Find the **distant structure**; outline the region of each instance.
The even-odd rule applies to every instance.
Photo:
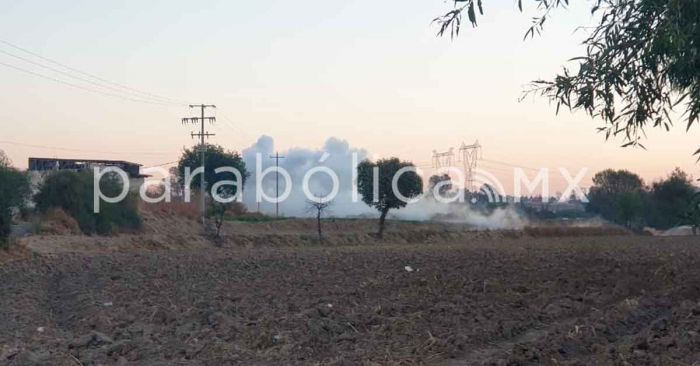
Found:
[[[125,171],[130,178],[140,178],[145,177],[140,174],[140,164],[118,160],[73,159],[51,158],[40,158],[30,157],[28,160],[29,171],[38,172],[43,172],[59,170],[67,170],[79,172],[80,171],[91,170],[95,167],[117,167]]]
[[[434,169],[438,170],[442,168],[448,168],[454,166],[454,159],[455,155],[454,152],[454,148],[450,148],[447,152],[438,152],[435,150],[433,150],[433,154],[432,163]]]
[[[104,168],[105,167],[116,167],[121,169],[128,175],[130,182],[130,188],[133,190],[138,190],[147,176],[140,173],[141,164],[134,163],[120,160],[73,159],[51,158],[42,158],[30,157],[28,160],[28,167],[33,185],[36,186],[42,181],[44,176],[53,171],[72,171],[76,172],[85,171],[90,171],[96,167]]]
[[[464,186],[470,190],[474,190],[474,172],[477,168],[479,159],[483,158],[482,157],[482,148],[478,140],[473,144],[467,145],[463,142],[459,149],[460,155],[460,160],[463,164],[464,172],[466,181]]]
[[[475,183],[474,174],[478,166],[478,162],[482,157],[482,147],[477,139],[474,144],[468,145],[462,143],[458,150],[457,160],[455,162],[455,149],[451,148],[445,152],[439,152],[433,149],[432,164],[433,168],[437,170],[443,168],[454,167],[456,162],[457,163],[461,162],[463,166],[463,172],[465,179],[464,188],[474,191],[474,181]]]

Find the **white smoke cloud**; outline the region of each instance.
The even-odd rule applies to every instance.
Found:
[[[449,223],[456,223],[469,225],[477,229],[487,229],[491,230],[500,229],[520,229],[527,226],[528,222],[518,211],[509,206],[498,208],[487,214],[475,211],[467,204],[454,203],[450,204],[439,202],[431,198],[424,196],[420,201],[412,205],[408,205],[403,209],[394,212],[394,217],[401,219],[421,221],[431,220]]]
[[[365,149],[351,148],[347,141],[332,137],[327,140],[321,148],[317,149],[295,148],[279,152],[284,158],[280,159],[279,166],[289,173],[292,184],[291,192],[288,198],[280,204],[280,213],[287,216],[307,216],[307,198],[303,191],[302,186],[304,175],[311,169],[318,166],[330,168],[338,176],[339,188],[338,194],[333,202],[330,214],[340,217],[374,214],[374,210],[361,202],[352,202],[353,172],[355,168],[353,164],[353,153],[358,163],[369,156]],[[256,179],[256,158],[259,153],[262,171],[275,165],[275,159],[271,158],[275,153],[274,140],[268,136],[261,136],[254,144],[242,152],[242,156],[251,175],[244,191],[244,202],[250,210],[257,210],[257,204],[255,195]],[[315,173],[309,180],[309,190],[312,195],[324,196],[331,192],[332,182],[328,175],[321,173]],[[275,172],[266,175],[262,181],[263,191],[269,196],[275,197]],[[274,213],[275,207],[274,203],[264,202],[260,204],[261,211],[269,214]],[[280,193],[285,192],[285,180],[280,176]]]
[[[289,197],[280,204],[280,213],[285,216],[304,217],[313,214],[307,210],[307,198],[302,189],[303,177],[310,169],[320,166],[329,168],[337,174],[339,183],[339,190],[330,210],[330,215],[337,217],[354,217],[359,216],[378,217],[378,212],[364,203],[359,195],[357,201],[353,203],[353,171],[357,169],[355,165],[371,155],[364,149],[351,147],[347,141],[331,137],[319,149],[293,148],[278,153],[285,158],[279,160],[279,166],[288,172],[291,179],[292,187]],[[438,218],[443,221],[467,224],[479,228],[490,229],[521,228],[525,226],[525,220],[514,210],[510,208],[497,209],[487,216],[474,211],[464,204],[449,204],[438,202],[431,198],[423,197],[418,202],[411,204],[400,210],[391,210],[390,217],[401,219],[425,221]],[[263,135],[254,144],[242,151],[242,156],[250,175],[244,190],[243,201],[252,212],[258,209],[255,192],[257,178],[256,173],[256,158],[260,156],[261,172],[275,165],[275,161],[272,157],[276,152],[273,137]],[[309,182],[309,190],[314,195],[326,195],[331,191],[332,181],[326,174],[318,173],[312,176]],[[269,197],[275,197],[275,172],[265,176],[261,184],[263,190]],[[274,214],[276,204],[264,201],[260,205],[260,210],[267,214]],[[285,180],[280,176],[280,193],[285,192]]]

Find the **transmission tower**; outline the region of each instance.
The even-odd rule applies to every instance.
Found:
[[[433,155],[432,162],[433,168],[437,170],[446,167],[452,167],[454,163],[454,159],[455,155],[454,152],[454,148],[450,148],[447,152],[438,152],[435,150],[433,150]]]
[[[477,141],[473,144],[467,145],[463,142],[459,149],[460,155],[460,159],[463,164],[463,166],[465,177],[465,188],[472,190],[474,189],[474,178],[473,174],[478,165],[478,161],[482,156],[482,148],[477,139]]]
[[[202,216],[202,223],[205,224],[206,216],[206,190],[205,183],[206,185],[205,172],[205,154],[206,150],[205,139],[216,135],[205,131],[205,121],[212,123],[216,121],[216,117],[205,117],[205,109],[210,108],[216,108],[216,105],[209,105],[202,104],[198,105],[189,105],[190,108],[200,108],[202,114],[198,117],[182,118],[182,123],[185,124],[190,123],[195,124],[200,123],[201,128],[199,133],[191,132],[191,138],[200,137],[200,142],[198,146],[200,154],[202,173],[200,177],[201,212]]]

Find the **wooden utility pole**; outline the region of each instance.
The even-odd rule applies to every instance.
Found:
[[[201,212],[202,216],[202,223],[205,224],[206,214],[206,194],[205,163],[205,153],[206,151],[205,138],[216,135],[205,131],[204,124],[205,120],[211,123],[216,121],[216,117],[205,117],[205,108],[216,108],[216,105],[208,105],[202,104],[198,105],[189,105],[190,108],[201,108],[201,116],[199,117],[182,118],[182,124],[190,123],[194,124],[201,123],[201,129],[199,133],[191,132],[191,138],[199,137],[200,139],[199,147],[201,163],[202,173],[200,177]]]
[[[284,156],[280,156],[278,151],[277,153],[276,151],[275,155],[271,155],[270,158],[275,159],[277,171],[276,172],[276,217],[279,217],[279,164],[279,160],[285,158]]]

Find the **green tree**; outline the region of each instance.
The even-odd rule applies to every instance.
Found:
[[[14,168],[9,165],[9,160],[5,160],[6,163],[0,164],[0,247],[5,247],[7,243],[7,239],[10,233],[11,229],[13,210],[20,208],[25,205],[28,196],[30,192],[30,188],[28,176],[24,173]],[[0,163],[5,155],[0,150]]]
[[[589,202],[587,211],[599,214],[606,219],[626,226],[631,228],[642,216],[643,210],[644,194],[645,194],[643,181],[639,176],[631,172],[624,170],[616,170],[608,169],[596,174],[593,178],[594,185],[590,188],[588,196]]]
[[[542,95],[554,102],[558,111],[561,106],[574,110],[583,110],[593,118],[601,118],[605,125],[599,128],[607,137],[622,135],[624,146],[639,145],[646,126],[668,129],[674,124],[672,110],[678,106],[685,109],[684,114],[687,129],[698,120],[700,113],[700,29],[700,1],[692,0],[592,0],[591,12],[597,15],[597,23],[583,42],[586,54],[572,59],[574,69],[566,68],[552,79],[535,81],[526,92]],[[483,14],[482,0],[455,0],[453,10],[435,20],[440,26],[439,35],[449,34],[453,37],[458,35],[464,12],[473,26],[477,25],[477,14]],[[525,38],[541,31],[552,10],[568,5],[569,0],[532,0],[541,13],[526,32]],[[522,12],[522,0],[518,0],[518,6]]]
[[[700,228],[700,192],[694,194],[681,221],[683,224],[692,226],[692,230],[694,235],[698,235]]]
[[[379,160],[375,163],[368,160],[363,161],[357,166],[358,180],[358,190],[366,204],[377,209],[380,213],[378,235],[381,239],[384,231],[385,221],[389,210],[403,208],[408,204],[407,199],[415,198],[423,192],[423,184],[422,180],[415,170],[415,166],[409,162],[400,161],[397,157]],[[396,185],[397,191],[393,189],[394,178],[399,172],[403,173],[397,178]],[[375,187],[375,174],[377,178],[376,190]]]
[[[446,194],[451,191],[453,186],[452,184],[451,177],[447,174],[440,175],[434,175],[429,178],[429,195],[436,196],[445,197]]]
[[[249,175],[245,163],[238,152],[232,151],[227,151],[219,145],[205,144],[205,178],[206,184],[205,188],[207,192],[211,192],[214,185],[219,182],[228,181],[236,181],[239,187],[229,184],[220,185],[217,189],[217,193],[223,197],[234,196],[238,194],[238,188],[244,186],[246,180]],[[199,145],[193,148],[184,150],[178,164],[177,170],[181,184],[185,184],[185,171],[188,167],[192,172],[201,166],[201,156],[199,152]],[[224,172],[216,173],[215,170],[224,167],[228,167],[236,169],[241,175],[241,183],[233,172]],[[200,187],[200,180],[198,176],[190,182],[190,188],[194,189]]]
[[[94,198],[93,194],[94,180],[92,172],[57,171],[48,175],[43,182],[34,198],[37,209],[41,212],[46,212],[52,208],[60,208],[73,217],[79,224],[81,231],[87,234],[94,234],[107,235],[115,233],[117,229],[138,229],[141,224],[141,219],[138,213],[137,198],[135,194],[131,193],[121,202],[113,203],[101,203],[99,212],[94,213],[93,202]],[[117,174],[107,174],[100,180],[100,188],[104,195],[115,198],[122,191],[123,183]]]
[[[12,166],[12,162],[10,159],[3,150],[0,150],[0,168],[9,168]]]
[[[643,225],[639,222],[643,219],[644,197],[644,191],[639,190],[633,191],[621,192],[616,198],[616,221],[629,228],[639,228]]]
[[[649,198],[648,223],[655,228],[666,229],[678,225],[688,210],[688,205],[692,200],[696,190],[692,183],[692,178],[677,167],[667,178],[653,183],[650,191]]]

